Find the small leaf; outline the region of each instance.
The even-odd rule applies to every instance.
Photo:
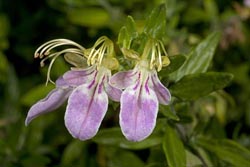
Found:
[[[166,132],[163,139],[163,148],[167,161],[169,167],[186,167],[186,155],[184,147],[182,142],[177,135],[176,132],[173,127],[172,127],[168,125],[166,127]]]
[[[132,42],[132,39],[134,39],[138,37],[138,31],[137,33],[135,22],[131,16],[128,16],[126,22],[126,27],[128,31],[129,36],[130,36]]]
[[[166,9],[165,5],[161,5],[155,8],[154,8],[150,15],[146,21],[145,27],[144,28],[144,32],[148,35],[154,38],[161,38],[165,35],[166,31]]]
[[[122,27],[119,33],[118,38],[118,46],[119,44],[121,48],[124,48],[129,49],[132,41],[134,41],[132,40],[138,37],[138,31],[137,33],[135,23],[132,17],[130,16],[128,16],[126,22],[125,26]]]
[[[196,144],[214,154],[220,159],[229,163],[230,163],[235,166],[240,167],[245,167],[250,166],[250,151],[240,145],[232,140],[224,139],[218,140],[212,139],[200,138],[196,140]]]
[[[181,68],[180,68],[176,71],[170,75],[170,79],[174,81],[178,81],[180,79],[184,76],[190,74],[192,74],[206,72],[210,64],[212,59],[217,45],[219,41],[220,35],[220,33],[216,32],[215,32],[211,34],[205,39],[195,48],[187,55],[187,59]]]
[[[117,43],[120,47],[121,48],[129,48],[130,46],[130,36],[129,36],[127,28],[124,26],[120,29],[120,31],[118,36],[118,40]]]
[[[209,94],[214,91],[221,89],[222,89],[228,85],[231,81],[233,79],[233,75],[229,73],[215,72],[206,72],[208,73],[195,74],[191,74],[184,77],[179,81],[173,85],[169,88],[171,92],[172,95],[179,98],[183,100],[193,100],[198,98]]]
[[[159,75],[163,77],[177,70],[182,66],[186,59],[187,58],[183,55],[177,55],[173,56],[170,56],[168,57],[170,61],[170,63],[167,67],[163,67],[161,71],[160,70]]]

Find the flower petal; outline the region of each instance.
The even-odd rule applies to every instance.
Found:
[[[170,103],[171,99],[171,95],[169,91],[160,81],[158,77],[156,71],[154,75],[153,73],[152,80],[153,84],[153,88],[157,96],[159,103],[163,104],[164,105],[168,105]]]
[[[111,100],[118,102],[120,101],[121,93],[122,95],[122,90],[118,89],[119,88],[114,87],[108,82],[109,80],[108,76],[105,83],[104,82],[105,90]]]
[[[144,139],[149,136],[152,132],[155,126],[158,109],[158,101],[156,95],[152,89],[148,87],[146,88],[147,87],[138,86],[138,88],[135,92],[134,87],[135,89],[136,85],[132,85],[134,86],[129,87],[122,93],[121,100],[120,124],[123,133],[128,140],[135,141],[140,141]]]
[[[120,72],[119,72],[113,75],[110,79],[110,84],[115,87],[121,89],[122,89],[126,88],[134,83],[135,83],[135,82],[137,78],[136,76],[137,72],[133,70],[128,70],[130,71]]]
[[[71,89],[54,88],[44,99],[43,99],[39,101],[31,107],[26,118],[25,123],[26,126],[35,118],[42,114],[47,113],[56,109],[62,105],[66,100],[71,92]]]
[[[62,76],[60,77],[56,80],[56,85],[57,87],[61,87],[62,89],[62,87],[66,88],[70,86],[65,82],[65,81]]]
[[[63,75],[63,79],[64,79],[66,83],[72,86],[78,86],[83,84],[88,83],[94,78],[97,72],[96,71],[94,66],[91,66],[91,67],[84,69],[74,69],[67,72]]]
[[[101,90],[102,88],[101,89],[102,84],[101,84],[96,87],[97,86],[92,86],[90,89],[87,83],[76,88],[70,96],[69,99],[68,104],[65,115],[65,124],[68,130],[71,134],[72,136],[81,140],[86,140],[91,138],[96,135],[97,132],[104,117],[108,107],[108,97],[105,91]]]

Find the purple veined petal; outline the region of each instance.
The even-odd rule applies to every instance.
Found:
[[[124,90],[123,94],[122,92],[121,101],[120,124],[123,133],[125,137],[129,140],[134,141],[140,141],[144,139],[150,135],[155,127],[158,110],[158,101],[156,95],[153,90],[149,87],[145,88],[147,87],[139,86],[135,91],[134,89],[137,85],[133,85]]]
[[[109,98],[114,101],[118,102],[120,101],[121,93],[122,95],[122,90],[119,89],[113,86],[109,83],[109,76],[106,76],[106,79],[104,83],[106,93],[107,93]]]
[[[108,97],[106,93],[103,89],[103,85],[102,84],[96,85],[98,86],[95,85],[89,88],[89,84],[85,84],[76,88],[70,96],[68,102],[68,104],[65,115],[65,124],[68,130],[72,136],[81,140],[86,140],[91,138],[96,135],[96,134],[105,115],[107,111],[108,105]]]
[[[119,72],[115,74],[111,77],[109,82],[110,82],[111,85],[119,89],[123,89],[128,87],[134,83],[138,78],[137,73],[138,75],[138,72],[134,70],[128,70],[130,71]]]
[[[74,69],[67,72],[63,75],[63,78],[65,82],[69,85],[74,86],[79,86],[83,84],[88,83],[95,77],[97,73],[96,68],[95,66],[91,66],[91,67],[84,69]]]
[[[66,100],[70,94],[72,90],[70,89],[55,88],[43,99],[39,101],[31,107],[29,111],[25,121],[25,125],[27,126],[32,120],[40,115],[50,112],[56,109],[62,105]]]
[[[164,105],[168,105],[170,103],[171,99],[171,95],[169,91],[160,81],[158,77],[156,72],[153,74],[152,75],[151,79],[152,77],[153,88],[157,96],[159,103],[163,104]]]

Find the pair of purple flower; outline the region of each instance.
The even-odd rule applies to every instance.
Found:
[[[157,72],[151,62],[156,62],[153,54],[150,61],[144,58],[139,58],[133,70],[115,73],[112,77],[111,72],[112,67],[116,62],[114,57],[113,48],[113,42],[111,45],[110,40],[106,39],[98,43],[90,50],[79,48],[87,59],[88,67],[84,68],[80,67],[76,67],[65,73],[55,81],[56,88],[51,91],[45,98],[39,101],[31,107],[28,113],[25,124],[27,125],[35,118],[42,114],[53,111],[59,107],[68,99],[68,102],[65,114],[65,123],[66,127],[72,136],[81,140],[86,140],[95,136],[108,109],[108,100],[109,98],[114,101],[120,102],[120,117],[119,115],[121,129],[125,137],[131,141],[141,141],[151,134],[156,124],[156,120],[158,111],[159,103],[165,105],[169,104],[171,96],[168,90],[160,81],[157,75]],[[154,50],[153,50],[147,54],[152,54]],[[57,52],[61,54],[65,52]],[[76,52],[70,52],[76,54]]]

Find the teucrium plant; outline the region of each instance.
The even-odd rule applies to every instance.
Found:
[[[209,67],[218,43],[220,34],[217,32],[212,33],[189,53],[172,56],[167,56],[166,47],[163,39],[166,35],[166,9],[164,4],[154,9],[146,21],[142,32],[138,32],[132,17],[128,16],[125,24],[120,30],[117,41],[120,51],[116,52],[114,44],[110,39],[105,36],[100,37],[91,48],[86,48],[68,39],[58,39],[47,42],[39,47],[35,53],[35,57],[41,59],[41,66],[44,66],[45,61],[49,59],[51,60],[48,68],[47,81],[55,84],[55,88],[43,99],[34,104],[29,111],[25,123],[27,125],[35,118],[42,114],[56,110],[60,106],[68,99],[64,120],[67,129],[73,137],[82,140],[87,140],[92,138],[97,134],[93,141],[97,143],[111,145],[117,145],[124,148],[137,149],[147,148],[156,145],[162,144],[163,150],[168,166],[185,166],[189,163],[186,157],[187,152],[185,146],[188,145],[193,154],[197,154],[201,161],[197,164],[204,164],[206,163],[197,152],[196,147],[201,146],[217,154],[221,153],[216,149],[212,149],[209,144],[200,140],[196,143],[189,144],[183,137],[188,137],[180,123],[178,126],[179,130],[177,134],[175,122],[183,121],[175,111],[184,106],[186,112],[188,107],[189,101],[194,101],[199,98],[207,95],[228,85],[232,79],[232,75],[227,73],[211,72],[207,72]],[[101,133],[97,133],[108,109],[109,99],[120,103],[119,122],[123,136],[117,128],[109,129],[104,129]],[[71,69],[60,76],[54,83],[50,77],[50,74],[53,64],[59,56],[64,56],[65,61],[72,65]],[[163,119],[157,121],[158,110],[162,113]],[[238,157],[235,164],[241,161]],[[170,83],[169,90],[165,87]],[[62,45],[64,49],[58,51]],[[230,163],[235,162],[227,159]],[[132,144],[128,141],[133,141]]]
[[[159,103],[167,106],[170,102],[171,96],[169,91],[160,81],[157,75],[157,71],[170,64],[164,45],[161,40],[157,38],[155,31],[149,30],[149,26],[145,26],[145,32],[139,35],[136,31],[132,17],[127,17],[131,27],[126,27],[122,28],[119,39],[120,48],[125,58],[130,60],[134,65],[134,69],[124,72],[118,72],[111,77],[111,70],[117,70],[119,66],[114,49],[114,45],[112,41],[104,36],[99,38],[95,43],[93,47],[86,49],[82,46],[68,39],[58,39],[50,41],[40,46],[35,53],[35,58],[42,58],[41,67],[47,59],[51,59],[47,76],[47,82],[53,82],[50,77],[50,72],[55,61],[59,56],[64,55],[65,60],[74,66],[71,69],[58,78],[55,83],[56,87],[43,99],[39,101],[30,108],[25,122],[27,126],[33,119],[42,114],[53,111],[64,103],[68,98],[68,102],[64,118],[66,127],[72,136],[81,140],[86,140],[95,136],[108,109],[108,98],[114,101],[120,102],[120,124],[123,134],[128,140],[135,141],[140,141],[148,137],[153,131],[155,127],[157,115],[159,108]],[[71,46],[67,48],[59,51],[52,51],[61,46]],[[132,46],[136,41],[141,46]],[[148,25],[153,24],[150,19]]]

